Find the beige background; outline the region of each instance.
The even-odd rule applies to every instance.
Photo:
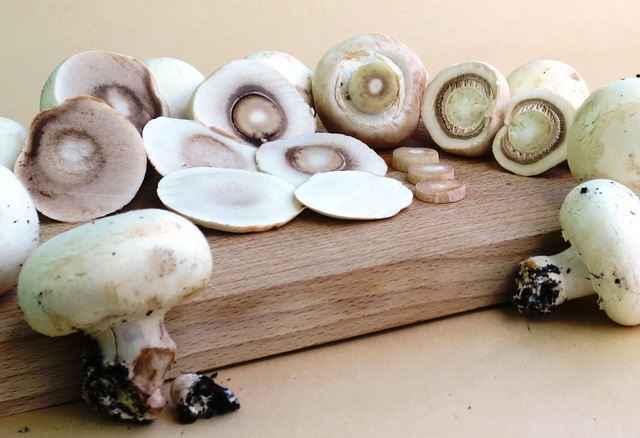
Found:
[[[118,424],[102,418],[78,404],[0,419],[0,436],[29,425],[29,436],[150,436],[392,436],[640,436],[640,426],[636,420],[640,397],[639,330],[614,326],[588,301],[561,311],[553,318],[528,322],[506,307],[450,318],[387,333],[230,368],[221,374],[243,403],[240,413],[187,426],[178,426],[169,412],[152,426],[140,427]],[[432,74],[451,63],[475,58],[491,62],[506,72],[534,58],[558,58],[579,69],[593,88],[640,71],[638,50],[640,2],[628,0],[570,2],[555,0],[520,1],[396,0],[386,3],[349,0],[303,1],[2,1],[0,16],[0,114],[28,124],[37,110],[40,88],[51,70],[68,55],[87,49],[107,49],[139,57],[172,56],[187,60],[207,74],[226,62],[264,48],[290,52],[312,66],[328,47],[350,35],[373,31],[391,34],[414,48]]]

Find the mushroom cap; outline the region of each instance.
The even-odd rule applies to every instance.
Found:
[[[68,99],[60,105],[37,115],[31,125],[25,145],[15,165],[15,172],[30,193],[39,211],[52,219],[69,222],[85,221],[111,213],[121,208],[131,201],[142,184],[146,170],[146,154],[140,134],[129,121],[101,100],[87,96]]]
[[[386,175],[387,167],[385,162],[377,153],[362,142],[354,138],[340,134],[320,133],[316,133],[268,142],[259,147],[256,156],[256,160],[260,170],[282,178],[297,186],[301,184],[314,174],[321,172],[332,171],[359,170],[382,176]]]
[[[0,246],[2,254],[2,261],[0,265],[0,295],[16,285],[21,266],[38,244],[39,238],[39,222],[36,209],[27,191],[18,179],[10,170],[0,166]]]
[[[175,170],[191,167],[209,167],[234,168],[257,171],[256,162],[256,148],[240,141],[237,137],[217,129],[207,127],[198,121],[159,117],[147,123],[142,134],[145,146],[149,160],[157,171],[164,176]]]
[[[22,149],[26,135],[26,129],[19,123],[8,118],[0,117],[0,166],[3,166],[9,169],[13,169],[17,157]]]
[[[150,312],[164,313],[180,300],[206,286],[212,270],[211,252],[207,240],[196,226],[179,215],[164,210],[148,209],[127,212],[85,224],[55,236],[35,250],[23,266],[18,283],[18,299],[25,318],[34,330],[49,336],[61,336],[80,330],[90,333],[98,333],[123,320],[143,318]]]
[[[565,239],[569,241],[589,272],[594,290],[599,296],[600,306],[612,320],[623,325],[640,325],[640,269],[637,264],[640,256],[640,200],[633,192],[623,185],[611,180],[595,179],[579,185],[570,191],[564,201],[560,210],[560,222]]]
[[[605,178],[612,179],[628,187],[636,193],[640,193],[640,78],[631,78],[614,82],[597,89],[584,103],[577,112],[574,122],[569,129],[567,139],[567,159],[572,174],[579,182],[595,178]]]

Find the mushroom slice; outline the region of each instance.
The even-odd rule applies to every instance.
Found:
[[[146,170],[146,155],[142,139],[133,125],[125,118],[101,100],[86,95],[66,100],[60,105],[37,115],[31,125],[25,145],[15,164],[15,173],[30,193],[38,210],[47,217],[64,222],[86,221],[109,214],[123,207],[133,199],[143,181]]]
[[[298,215],[304,209],[293,196],[295,187],[286,181],[268,174],[236,169],[210,168],[201,167],[175,171],[163,178],[159,183],[157,192],[160,199],[164,205],[190,219],[194,222],[205,227],[222,231],[238,233],[264,231],[284,225]]]
[[[437,74],[427,86],[424,94],[421,113],[423,121],[433,141],[448,153],[465,156],[478,156],[490,151],[493,138],[503,122],[505,109],[509,101],[509,86],[501,72],[494,67],[484,62],[472,61],[451,66]]]
[[[315,132],[316,126],[313,111],[300,95],[294,86],[279,72],[262,62],[248,59],[240,59],[232,62],[220,68],[205,80],[196,90],[191,100],[191,117],[209,126],[213,126],[226,131],[234,133],[247,142],[258,145],[267,141],[296,136]]]
[[[462,200],[465,196],[465,186],[463,183],[456,180],[451,179],[438,181],[430,180],[421,181],[416,184],[415,196],[418,199],[425,202],[438,204],[445,203],[452,203]]]
[[[198,121],[160,117],[149,122],[145,127],[142,134],[148,157],[156,170],[163,176],[178,169],[194,167],[211,167],[234,168],[257,171],[255,162],[256,148],[243,143],[237,138],[229,134],[214,128],[208,128]]]
[[[282,52],[269,50],[252,53],[245,58],[259,61],[265,63],[279,72],[290,82],[294,85],[305,101],[310,107],[314,107],[312,92],[312,70],[304,64],[300,60],[289,54]]]
[[[500,129],[494,140],[492,148],[495,158],[502,167],[518,175],[531,176],[540,174],[553,167],[566,159],[566,134],[572,123],[577,109],[587,97],[589,92],[584,80],[574,68],[559,61],[535,61],[519,68],[507,77],[512,98],[506,111],[505,126]]]
[[[3,166],[9,169],[13,169],[17,157],[24,143],[26,135],[26,129],[19,123],[8,118],[0,117],[0,166]]]
[[[391,147],[409,138],[418,127],[421,101],[428,74],[419,58],[408,46],[384,35],[370,34],[352,37],[340,43],[325,54],[317,65],[312,79],[314,100],[318,114],[327,130],[353,136],[376,148]]]
[[[15,175],[8,169],[0,166],[0,248],[2,248],[2,263],[0,263],[0,295],[16,285],[21,266],[38,244],[39,238],[39,221],[36,209],[27,191]]]
[[[392,167],[397,170],[403,172],[407,172],[410,165],[415,163],[430,164],[439,162],[439,155],[437,151],[431,148],[417,147],[399,147],[394,150],[392,156]]]
[[[94,96],[106,102],[112,107],[129,119],[140,132],[146,123],[151,119],[168,114],[167,105],[159,95],[155,82],[149,70],[140,62],[130,56],[102,51],[89,51],[76,54],[63,61],[50,75],[42,91],[39,109],[44,110],[55,106],[63,102],[67,98],[84,95]]]
[[[259,147],[256,156],[258,167],[261,171],[269,173],[284,179],[297,186],[301,184],[314,174],[321,172],[333,171],[358,170],[384,176],[387,170],[387,165],[379,155],[365,144],[355,138],[339,134],[321,133],[315,133],[288,139],[283,139],[266,143]]]
[[[454,180],[454,168],[448,164],[438,163],[415,163],[408,166],[407,182],[415,184],[421,181],[429,181]]]
[[[400,182],[394,179],[354,170],[355,171],[336,171],[316,174],[296,189],[295,196],[302,204],[315,211],[326,216],[343,219],[362,220],[380,219],[392,217],[411,204],[414,194]]]
[[[159,57],[150,59],[144,61],[144,63],[151,73],[156,83],[159,94],[167,103],[170,117],[177,118],[187,118],[190,99],[196,89],[205,78],[201,72],[191,65],[181,60],[169,57]]]

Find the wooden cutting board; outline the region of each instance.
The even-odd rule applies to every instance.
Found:
[[[457,204],[435,205],[416,201],[406,210],[386,221],[354,222],[326,218],[307,210],[283,228],[263,233],[236,235],[206,230],[214,258],[214,274],[208,290],[173,309],[167,316],[167,326],[178,346],[179,356],[170,376],[182,371],[205,370],[509,301],[516,263],[529,255],[562,248],[557,215],[560,204],[573,183],[565,166],[536,178],[519,177],[505,172],[492,160],[464,160],[444,156],[442,161],[455,165],[457,177],[467,184],[467,197]],[[48,338],[34,333],[20,316],[14,291],[0,297],[0,415],[7,415],[79,399],[82,335],[59,338]],[[150,171],[144,187],[129,208],[160,207],[154,188],[159,178]],[[72,226],[43,220],[42,235],[44,241]]]

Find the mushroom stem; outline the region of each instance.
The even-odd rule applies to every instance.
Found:
[[[164,323],[164,313],[158,313],[139,319],[125,321],[99,333],[91,334],[95,342],[85,355],[84,380],[82,392],[84,399],[97,410],[122,419],[144,422],[153,420],[167,402],[160,391],[166,374],[176,356],[176,346],[166,330]]]
[[[369,114],[377,114],[387,109],[397,100],[400,88],[397,72],[393,69],[389,61],[380,60],[359,66],[350,79],[348,86],[348,95],[354,107],[363,112]]]
[[[590,274],[573,247],[569,248],[555,255],[549,256],[539,256],[531,257],[521,262],[516,279],[517,291],[513,298],[513,302],[520,313],[527,315],[542,313],[550,313],[552,309],[566,301],[590,295],[595,293],[590,280]]]

